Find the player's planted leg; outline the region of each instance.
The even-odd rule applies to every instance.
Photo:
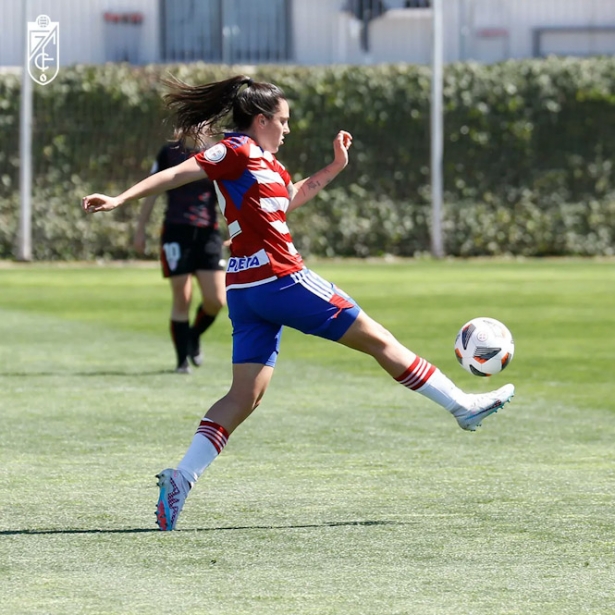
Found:
[[[184,457],[176,469],[165,469],[157,477],[160,490],[156,511],[156,521],[162,531],[174,530],[189,491],[198,478],[221,452],[227,443],[229,435],[224,427],[204,417],[199,425],[192,442]]]
[[[190,489],[207,468],[218,456],[226,445],[231,433],[245,420],[258,405],[267,388],[273,373],[273,367],[252,363],[233,365],[233,382],[228,393],[211,407],[200,423],[189,447],[176,469],[169,468],[158,474],[160,492],[156,512],[156,521],[162,531],[174,530]]]

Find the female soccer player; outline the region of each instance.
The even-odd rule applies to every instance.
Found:
[[[225,446],[229,436],[259,404],[271,379],[278,354],[283,325],[330,340],[372,356],[394,380],[438,403],[453,415],[462,429],[474,431],[481,421],[504,406],[515,394],[511,383],[487,394],[468,394],[459,389],[437,368],[402,345],[390,332],[368,316],[350,296],[305,267],[292,241],[286,222],[286,214],[305,204],[346,167],[352,138],[347,131],[339,131],[333,142],[334,161],[310,177],[293,183],[288,172],[274,157],[289,132],[289,105],[282,91],[274,84],[257,82],[243,75],[198,87],[175,83],[164,99],[175,115],[178,128],[188,135],[202,122],[213,129],[231,112],[234,130],[219,143],[181,164],[147,178],[116,197],[93,193],[82,200],[86,212],[108,211],[133,200],[208,176],[214,182],[231,237],[231,255],[226,272],[227,301],[233,328],[233,378],[228,393],[211,406],[200,423],[190,445],[176,469],[167,468],[158,475],[160,492],[157,507],[157,522],[161,530],[173,530],[190,489]]]
[[[167,191],[167,203],[161,235],[161,261],[163,276],[169,278],[172,292],[172,304],[170,320],[170,330],[177,360],[176,373],[190,373],[188,358],[197,367],[202,364],[200,337],[211,325],[226,302],[225,297],[224,272],[221,263],[223,242],[218,228],[217,211],[217,201],[213,184],[208,177]],[[164,145],[158,153],[151,172],[153,174],[181,163],[204,149],[192,136],[181,139],[181,131],[175,131],[175,141]],[[145,228],[157,199],[158,194],[151,194],[144,201],[139,215],[134,243],[137,252],[143,254],[145,247]],[[190,327],[190,309],[192,298],[192,279],[194,275],[199,285],[202,300],[196,311],[193,325]]]

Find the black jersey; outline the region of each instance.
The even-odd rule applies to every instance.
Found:
[[[217,215],[217,201],[213,183],[206,176],[204,179],[189,183],[167,192],[167,204],[164,220],[166,224],[181,224],[199,227],[205,227],[218,228]],[[152,174],[177,165],[197,154],[201,150],[184,148],[180,142],[172,142],[162,147],[157,156],[151,171]]]

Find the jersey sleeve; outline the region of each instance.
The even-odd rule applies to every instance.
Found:
[[[223,179],[228,179],[230,180],[239,178],[246,168],[249,158],[244,148],[232,147],[223,141],[216,144],[204,151],[197,154],[195,158],[199,165],[212,181]]]
[[[284,166],[276,159],[274,164],[274,168],[280,175],[284,181],[284,184],[287,186],[293,183],[290,174]]]

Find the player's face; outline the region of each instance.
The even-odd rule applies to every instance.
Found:
[[[289,106],[287,101],[282,99],[275,114],[270,119],[262,116],[257,120],[259,131],[258,140],[259,144],[263,149],[272,153],[276,153],[284,141],[284,137],[290,132],[289,123]]]

